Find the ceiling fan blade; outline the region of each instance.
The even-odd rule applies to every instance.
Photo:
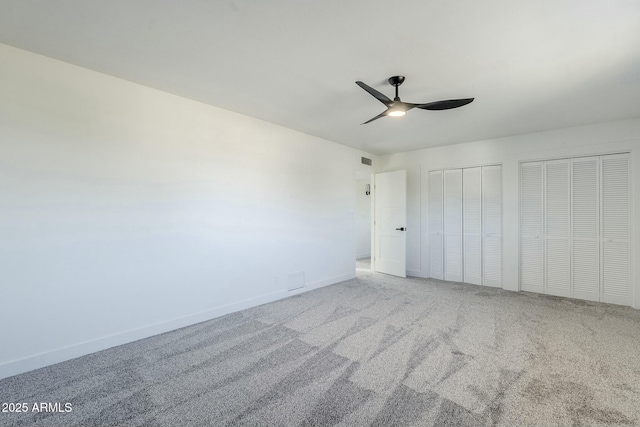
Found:
[[[466,105],[472,102],[475,98],[467,98],[465,99],[444,100],[423,104],[414,104],[415,107],[427,110],[444,110],[456,108]]]
[[[381,102],[387,106],[389,106],[393,101],[385,95],[378,91],[367,85],[361,81],[356,81],[356,84],[362,88],[373,96]]]
[[[361,124],[366,124],[378,119],[386,115],[387,114],[387,110],[384,111],[384,112],[378,115],[363,123]]]

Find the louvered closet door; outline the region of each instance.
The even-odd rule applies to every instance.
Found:
[[[462,169],[444,170],[444,279],[448,281],[457,281],[459,282],[463,280],[462,239]]]
[[[483,253],[483,284],[487,286],[502,287],[502,189],[501,166],[488,166],[482,168],[482,218],[483,240],[482,255]]]
[[[570,233],[570,159],[545,161],[545,263],[546,294],[569,297],[571,293],[570,282],[571,278],[570,271],[570,251],[569,247]]]
[[[600,301],[600,257],[599,206],[600,192],[598,179],[599,157],[585,157],[572,159],[572,248],[572,296],[576,298],[594,301]]]
[[[521,290],[540,293],[544,291],[543,225],[543,162],[532,162],[521,164],[521,249],[520,253],[521,261],[520,275]]]
[[[601,219],[602,235],[602,295],[602,302],[630,305],[631,301],[630,288],[630,225],[629,164],[628,154],[602,156],[602,175],[602,215]]]
[[[429,243],[430,265],[430,277],[443,280],[444,278],[444,231],[443,217],[444,201],[443,178],[443,171],[433,171],[429,173]]]
[[[463,169],[463,262],[464,282],[478,285],[482,284],[482,171],[480,167]]]

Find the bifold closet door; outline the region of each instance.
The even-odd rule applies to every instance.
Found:
[[[601,219],[602,233],[602,251],[601,256],[602,264],[601,301],[610,303],[630,305],[631,301],[630,287],[630,214],[629,173],[629,154],[618,154],[602,156],[601,168],[602,184],[602,215]]]
[[[430,260],[429,264],[430,270],[430,277],[442,280],[444,279],[444,233],[443,212],[444,206],[443,171],[433,171],[429,173],[429,250]]]
[[[584,157],[572,159],[572,248],[572,296],[576,298],[594,301],[600,301],[600,280],[599,207],[600,193],[598,176],[599,157]]]
[[[502,287],[502,189],[501,166],[487,166],[482,168],[482,271],[483,273],[482,284],[486,286]]]
[[[570,159],[545,161],[545,270],[546,294],[567,297],[571,296],[570,279],[570,250],[569,246],[570,236]]]
[[[543,162],[521,163],[520,177],[521,191],[521,228],[520,275],[521,290],[540,293],[544,293],[544,275],[543,228],[544,224],[543,217]]]
[[[463,169],[463,262],[464,282],[478,285],[482,285],[482,168],[477,167]]]
[[[444,170],[444,280],[461,282],[463,280],[462,237],[462,169]]]
[[[630,220],[630,187],[629,154],[625,153],[521,164],[521,286],[522,290],[625,305],[631,305]],[[544,236],[544,244],[540,245],[539,232]]]

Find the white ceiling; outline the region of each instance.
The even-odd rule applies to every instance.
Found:
[[[640,116],[640,0],[451,0],[316,0],[90,0],[0,0],[0,42],[271,122],[377,154],[389,153]],[[412,110],[403,118],[384,118],[363,126],[359,124],[383,111],[384,106],[353,83],[359,79],[392,97],[393,89],[385,80],[396,73],[407,76],[399,94],[405,102],[422,103],[450,98],[475,97],[473,104],[455,110],[441,111]]]

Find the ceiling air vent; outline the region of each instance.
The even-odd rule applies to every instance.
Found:
[[[371,166],[372,164],[372,160],[368,158],[364,157],[361,157],[361,163],[367,165]]]

